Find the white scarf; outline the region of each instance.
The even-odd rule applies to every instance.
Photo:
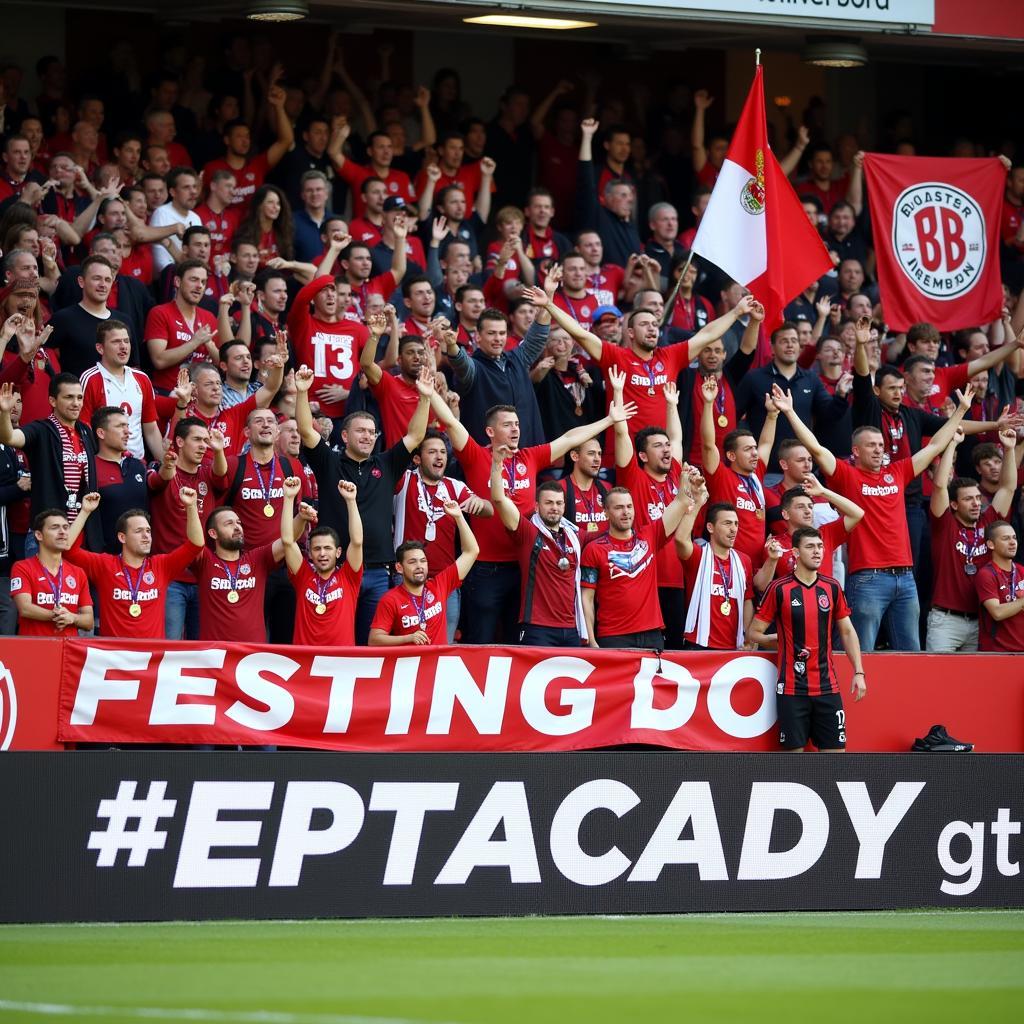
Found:
[[[716,599],[711,593],[715,558],[710,544],[703,540],[695,542],[702,548],[701,561],[695,578],[694,589],[690,597],[685,626],[686,633],[696,631],[695,643],[703,647],[707,646],[710,632],[711,602]],[[740,648],[744,641],[743,613],[746,588],[746,578],[742,562],[735,550],[729,551],[731,582],[729,597],[735,598],[737,614],[736,647]]]
[[[563,517],[559,525],[575,554],[575,560],[576,566],[574,583],[576,628],[582,640],[587,641],[588,637],[581,596],[581,572],[580,563],[581,547],[578,535],[578,527]],[[558,545],[552,533],[540,517],[539,513],[535,512],[530,520],[540,533],[558,547]]]

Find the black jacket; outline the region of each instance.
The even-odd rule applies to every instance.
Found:
[[[597,169],[592,161],[579,160],[577,167],[577,186],[576,205],[577,227],[580,231],[587,229],[596,230],[602,239],[604,261],[625,267],[630,255],[642,252],[642,244],[636,228],[632,221],[623,221],[600,203],[597,191]]]

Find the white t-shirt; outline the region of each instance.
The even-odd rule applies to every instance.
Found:
[[[194,211],[190,211],[183,217],[174,207],[172,203],[168,202],[154,210],[149,221],[149,225],[155,227],[161,227],[182,222],[186,228],[193,226],[202,226],[201,220]],[[163,244],[158,242],[152,245],[154,256],[154,270],[157,275],[167,266],[173,262],[171,255]]]

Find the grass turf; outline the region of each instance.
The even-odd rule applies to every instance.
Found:
[[[400,1024],[424,1022],[550,1024],[663,1021],[768,1022],[812,1018],[834,1021],[1020,1021],[1024,982],[1024,913],[1020,912],[949,912],[735,915],[615,918],[564,918],[0,927],[0,1024],[58,1018],[107,1021],[182,1020],[250,1024]]]

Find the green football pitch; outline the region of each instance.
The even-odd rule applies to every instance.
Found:
[[[624,917],[0,927],[0,1023],[64,1020],[239,1022],[243,1024],[546,1024],[665,1021],[766,1022],[808,1019],[875,1024],[890,1021],[1019,1021],[1024,1019],[1024,913],[1020,912],[921,912]]]

